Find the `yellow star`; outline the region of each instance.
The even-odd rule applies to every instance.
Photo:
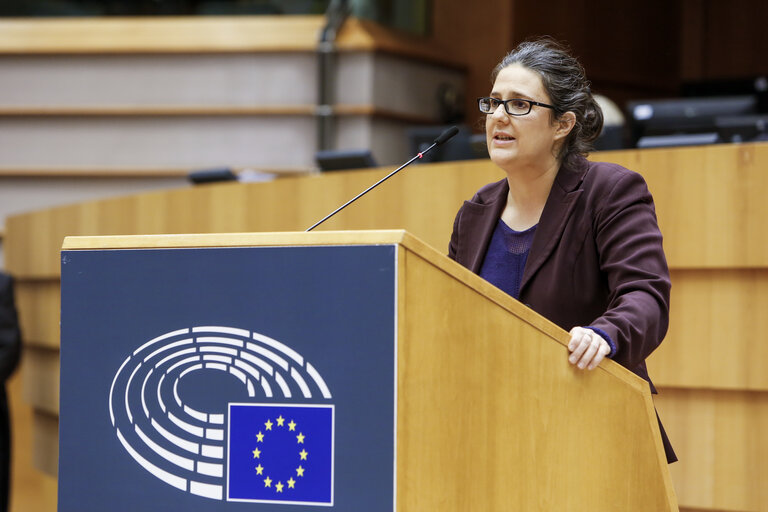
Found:
[[[295,481],[292,477],[287,481],[289,488],[290,489],[295,488]]]
[[[267,477],[264,481],[265,485],[265,487],[271,487],[271,484],[272,480],[271,480],[268,475]]]
[[[296,469],[297,475],[297,476],[302,477],[304,476],[304,472],[305,470],[301,465]]]
[[[300,434],[296,436],[299,444],[303,444],[305,436],[300,431]]]
[[[255,469],[256,469],[257,473],[257,475],[262,475],[263,473],[263,468],[260,463]]]
[[[269,418],[265,424],[266,430],[271,430],[273,424]]]
[[[279,481],[276,485],[276,492],[281,493],[283,492],[283,489],[284,485],[280,482]]]
[[[263,442],[264,436],[265,435],[261,432],[260,432],[256,435],[257,439],[257,442]]]
[[[261,453],[259,449],[257,448],[255,448],[252,453],[253,453],[253,458],[259,458]]]
[[[296,425],[296,424],[292,419],[289,424],[289,430],[291,431],[295,431]]]
[[[280,426],[284,426],[284,423],[285,419],[281,416],[277,418],[277,426],[282,427]]]
[[[307,460],[308,451],[307,453],[306,450],[303,449],[300,453],[300,460]]]

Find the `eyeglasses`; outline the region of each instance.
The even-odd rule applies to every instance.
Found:
[[[534,105],[551,109],[556,110],[554,106],[536,101],[514,98],[505,100],[489,97],[481,97],[477,99],[480,112],[487,114],[492,114],[498,109],[499,105],[504,105],[505,112],[510,115],[517,116],[521,116],[529,114]]]

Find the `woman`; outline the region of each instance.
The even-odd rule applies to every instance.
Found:
[[[581,65],[558,44],[547,39],[523,43],[504,58],[492,74],[493,89],[489,97],[478,99],[479,110],[486,114],[486,135],[490,159],[507,174],[505,179],[482,187],[470,201],[465,202],[456,217],[449,249],[449,256],[570,332],[569,362],[581,369],[592,370],[606,357],[610,357],[650,383],[644,359],[661,343],[668,326],[670,279],[651,196],[641,175],[614,164],[588,162],[584,157],[602,129],[603,115],[592,95]],[[668,461],[678,460],[661,428]]]

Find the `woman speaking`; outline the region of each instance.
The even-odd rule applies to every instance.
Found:
[[[461,207],[456,217],[449,247],[449,256],[569,332],[569,362],[582,370],[593,370],[606,356],[613,359],[650,383],[644,359],[662,342],[668,326],[670,279],[651,195],[641,175],[614,164],[589,162],[585,157],[602,128],[603,115],[591,92],[582,67],[563,47],[550,39],[525,42],[504,57],[491,74],[493,86],[489,96],[477,99],[480,111],[486,115],[485,126],[489,157],[507,175],[503,180],[485,186]],[[669,463],[677,460],[662,427],[662,436]]]

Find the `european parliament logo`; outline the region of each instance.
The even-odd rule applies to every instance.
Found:
[[[109,413],[117,438],[131,458],[154,477],[180,491],[215,500],[332,506],[334,483],[334,406],[326,402],[333,398],[322,376],[303,356],[287,345],[260,333],[225,326],[200,326],[172,331],[147,341],[125,359],[115,375],[109,392]]]

